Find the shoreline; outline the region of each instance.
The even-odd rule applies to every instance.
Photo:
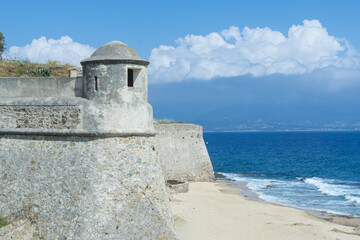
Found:
[[[259,201],[253,200],[249,197],[242,196],[243,192],[240,188],[231,187],[231,183],[219,181],[211,183],[190,183],[190,192],[174,194],[171,204],[173,210],[175,226],[180,238],[184,240],[189,239],[207,239],[212,240],[227,239],[325,239],[360,239],[360,223],[351,218],[327,215],[320,217],[311,213],[296,208]]]
[[[222,173],[215,173],[215,181],[218,182],[228,183],[230,187],[236,188],[242,191],[241,195],[244,196],[249,197],[251,200],[281,206],[289,207],[301,210],[313,215],[318,216],[323,219],[330,218],[338,217],[348,219],[354,219],[360,225],[360,215],[354,215],[343,213],[338,212],[324,209],[325,210],[314,209],[310,207],[304,207],[283,203],[262,199],[259,194],[247,186],[250,181],[242,180],[235,180],[227,176]],[[252,176],[252,174],[246,174],[242,173],[241,175]],[[253,174],[257,177],[258,175]],[[323,194],[326,195],[328,194]]]
[[[311,209],[303,208],[295,206],[287,205],[263,200],[259,197],[257,193],[250,189],[246,186],[245,182],[234,182],[230,180],[226,180],[216,179],[216,182],[221,183],[226,183],[229,188],[234,188],[240,190],[239,194],[244,197],[248,198],[249,200],[274,205],[274,206],[287,207],[303,211],[309,215],[327,221],[346,226],[356,227],[360,227],[360,217],[356,217],[348,215],[342,214],[337,214]]]

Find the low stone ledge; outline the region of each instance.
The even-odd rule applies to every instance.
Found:
[[[61,130],[55,129],[57,130],[45,129],[0,129],[0,135],[35,135],[58,136],[80,136],[103,137],[112,137],[135,136],[155,136],[156,132],[154,131],[110,131],[112,130],[107,131],[101,130],[97,131],[89,130],[88,131],[84,130]]]

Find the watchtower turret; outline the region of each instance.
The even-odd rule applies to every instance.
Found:
[[[98,116],[102,116],[103,122],[99,125],[103,129],[114,129],[128,131],[136,130],[139,131],[146,129],[153,129],[152,124],[152,109],[147,100],[148,89],[147,74],[147,67],[149,62],[141,58],[134,49],[119,41],[113,41],[102,46],[98,49],[88,58],[83,60],[81,63],[83,67],[84,97],[91,101],[102,109]]]
[[[90,58],[84,59],[81,63],[83,67],[84,85],[84,95],[87,99],[101,103],[120,102],[124,101],[124,96],[127,96],[126,92],[144,92],[147,97],[147,66],[149,62],[140,58],[134,49],[119,41],[113,41],[102,46],[93,53]]]

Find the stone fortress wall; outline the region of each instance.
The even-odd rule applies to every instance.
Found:
[[[157,133],[155,137],[156,144],[155,145],[157,151],[161,162],[164,175],[166,180],[187,181],[189,182],[214,181],[214,174],[212,165],[203,138],[203,132],[202,127],[194,124],[176,123],[167,123],[163,124],[155,123],[154,126]]]
[[[176,239],[172,225],[167,193],[165,187],[160,164],[153,149],[154,143],[154,137],[106,137],[38,136],[3,135],[0,142],[1,176],[1,183],[0,207],[2,215],[18,217],[18,212],[29,211],[18,219],[34,222],[36,227],[32,239],[119,239],[119,235],[124,239],[157,239],[166,236],[170,239]]]
[[[166,136],[165,128],[158,127],[159,132],[163,132],[157,140],[153,122],[152,109],[147,100],[147,61],[141,59],[133,49],[120,42],[111,42],[99,48],[90,58],[83,60],[84,77],[62,78],[0,78],[0,212],[11,224],[0,229],[0,240],[11,239],[23,239],[28,240],[51,239],[67,240],[74,239],[178,239],[173,227],[168,192],[165,185],[164,171],[176,172],[176,162],[160,157],[169,152],[168,146],[177,153],[187,154],[186,147],[182,146],[183,142],[176,140],[175,147],[166,143],[172,136]],[[189,174],[181,170],[187,180],[207,180],[195,172],[196,163]],[[172,134],[179,135],[181,130],[175,130]],[[211,164],[208,158],[207,173]],[[197,142],[202,142],[199,134]]]

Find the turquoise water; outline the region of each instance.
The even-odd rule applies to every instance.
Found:
[[[215,172],[222,173],[229,179],[245,183],[248,188],[257,193],[260,198],[266,201],[291,206],[360,217],[360,132],[252,132],[250,133],[204,133],[204,137]]]

